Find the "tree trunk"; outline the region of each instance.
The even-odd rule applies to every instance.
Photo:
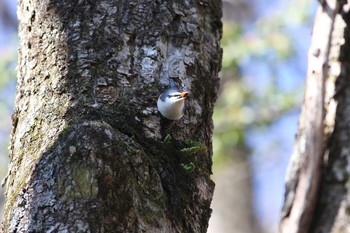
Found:
[[[252,174],[252,169],[248,161],[249,155],[248,149],[243,147],[239,148],[236,148],[235,154],[230,156],[225,163],[226,164],[219,167],[214,173],[213,179],[216,183],[214,197],[212,203],[213,213],[209,222],[208,233],[260,233],[261,231],[254,213]]]
[[[88,1],[52,0],[48,1],[19,1],[19,30],[20,42],[18,72],[18,84],[11,142],[9,175],[7,179],[6,204],[3,225],[3,232],[205,232],[207,228],[214,185],[210,178],[212,164],[211,160],[212,112],[219,82],[218,73],[221,67],[221,49],[219,45],[221,34],[221,1],[214,0],[192,1],[169,1],[137,0],[123,1],[102,0]],[[169,83],[170,78],[175,79],[180,87],[191,92],[184,117],[169,128],[169,122],[161,117],[156,108],[156,98]]]
[[[350,149],[349,145],[350,139],[350,115],[349,111],[350,93],[350,82],[349,78],[350,70],[350,42],[349,31],[350,19],[349,6],[346,1],[334,0],[323,1],[316,14],[309,57],[309,66],[304,104],[299,124],[299,129],[293,154],[287,175],[286,191],[280,226],[280,231],[284,233],[302,233],[306,232],[329,233],[341,233],[350,232],[350,214],[349,210],[350,204],[349,168],[350,164]]]

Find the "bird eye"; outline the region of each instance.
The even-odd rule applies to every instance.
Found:
[[[174,94],[170,95],[167,95],[168,98],[177,97],[181,97],[181,94]]]

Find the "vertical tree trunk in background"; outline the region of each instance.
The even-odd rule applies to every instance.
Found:
[[[214,173],[213,179],[216,183],[214,197],[212,203],[213,213],[209,222],[208,233],[257,233],[261,232],[256,218],[254,212],[252,176],[251,173],[252,169],[247,158],[249,158],[249,150],[241,146],[241,148],[236,148],[235,154],[225,161],[225,165],[223,165],[218,169]]]
[[[316,14],[309,57],[309,66],[304,104],[300,120],[299,131],[297,137],[294,151],[287,176],[286,191],[280,226],[283,233],[305,232],[330,233],[343,233],[350,232],[350,200],[349,171],[350,163],[350,81],[350,35],[349,31],[350,19],[349,5],[346,1],[334,0],[323,1]]]
[[[216,98],[221,60],[219,41],[221,34],[221,1],[214,0],[194,1],[176,1],[133,0],[123,1],[101,0],[91,1],[38,0],[19,2],[19,30],[20,42],[18,72],[18,83],[11,144],[9,175],[7,179],[6,203],[3,226],[3,232],[205,232],[207,228],[214,185],[210,178],[212,149],[211,145],[213,104]],[[176,79],[182,88],[191,91],[184,117],[167,131],[168,122],[161,118],[156,109],[156,98],[168,84],[170,77]],[[167,133],[171,136],[171,140],[163,141]]]

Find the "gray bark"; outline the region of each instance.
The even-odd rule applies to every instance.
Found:
[[[212,149],[211,145],[213,104],[216,98],[219,80],[218,73],[221,67],[221,49],[219,45],[221,34],[221,1],[214,0],[194,1],[152,1],[114,1],[110,0],[80,1],[45,0],[41,1],[19,1],[19,30],[20,42],[18,72],[18,84],[11,142],[9,175],[7,179],[6,204],[3,225],[3,232],[205,232],[207,228],[214,185],[210,178]],[[187,100],[185,116],[169,129],[169,122],[161,117],[156,108],[156,98],[169,83],[169,78],[174,78],[182,88],[191,92],[191,98]],[[163,142],[168,133],[172,139]]]
[[[348,5],[345,1],[333,0],[320,1],[314,24],[312,44],[310,49],[308,74],[304,104],[299,124],[299,129],[287,177],[285,200],[282,212],[282,218],[280,224],[280,231],[284,233],[302,233],[306,232],[329,233],[341,233],[350,232],[350,201],[348,197],[350,192],[348,183],[350,171],[349,166],[349,143],[350,139],[349,130],[349,102],[350,98],[349,91],[349,63],[350,59],[349,50],[350,45],[349,36],[350,14]]]

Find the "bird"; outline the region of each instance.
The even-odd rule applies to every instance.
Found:
[[[185,100],[188,96],[188,92],[186,91],[180,91],[176,86],[172,85],[164,91],[159,97],[157,102],[157,106],[158,110],[161,114],[161,115],[170,120],[178,120],[182,118],[184,114],[185,106]]]

